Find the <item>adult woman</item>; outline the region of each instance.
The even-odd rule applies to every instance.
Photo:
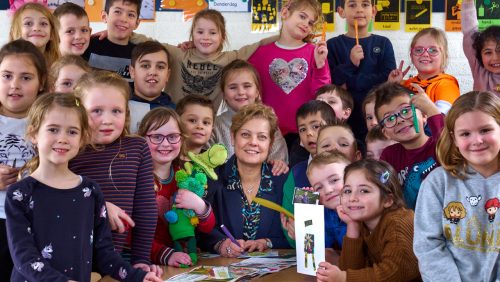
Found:
[[[282,232],[279,213],[261,206],[252,200],[257,196],[281,204],[283,185],[287,175],[273,176],[270,168],[266,162],[277,128],[277,120],[276,116],[270,107],[258,103],[245,106],[239,110],[233,118],[231,128],[232,141],[235,153],[225,164],[217,169],[218,180],[209,182],[206,198],[212,205],[216,218],[216,227],[209,235],[202,235],[202,243],[208,250],[217,252],[226,257],[235,257],[246,251],[262,251],[269,248],[290,248]],[[231,234],[238,240],[238,245],[232,242],[219,226],[225,225]]]

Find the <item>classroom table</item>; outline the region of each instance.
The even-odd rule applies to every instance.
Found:
[[[297,273],[295,265],[287,269],[274,273],[268,274],[264,276],[253,279],[251,281],[264,281],[283,282],[316,281],[316,277]],[[221,266],[225,266],[242,260],[243,259],[231,258],[218,257],[214,258],[200,258],[197,265]],[[162,278],[165,280],[172,276],[189,271],[195,267],[187,268],[178,268],[165,266],[163,267],[164,273]],[[338,264],[339,254],[338,252],[331,249],[326,249],[326,253],[325,253],[327,261],[334,264]],[[104,277],[100,282],[105,282],[116,281],[108,277]],[[293,250],[279,250],[280,254],[285,253],[293,252]],[[315,262],[319,265],[319,260]]]

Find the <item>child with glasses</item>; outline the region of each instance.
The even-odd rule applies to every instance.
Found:
[[[376,94],[375,107],[375,113],[384,134],[390,139],[399,143],[394,144],[384,149],[379,159],[392,165],[398,174],[398,178],[403,188],[403,194],[408,207],[414,209],[418,193],[422,180],[434,169],[439,166],[436,155],[436,144],[444,125],[444,116],[428,96],[422,92],[414,95],[406,88],[401,85],[387,82],[381,85],[374,90]],[[432,137],[426,135],[423,129],[425,123],[432,132]]]
[[[410,66],[403,70],[404,61],[401,61],[400,65],[389,74],[388,81],[401,83],[405,87],[413,91],[417,91],[415,84],[421,87],[442,113],[446,114],[449,110],[456,99],[460,96],[460,92],[458,82],[456,78],[443,72],[447,66],[448,56],[448,45],[446,35],[442,30],[435,28],[427,28],[418,32],[413,38],[410,47],[410,55],[412,63],[418,72],[418,74],[406,80],[402,81],[404,77],[410,69]]]
[[[194,210],[200,220],[197,226],[197,231],[208,233],[212,230],[215,224],[215,217],[209,204],[192,192],[186,189],[178,190],[177,182],[174,178],[175,172],[179,171],[179,155],[181,150],[183,138],[183,128],[180,118],[174,110],[163,107],[158,107],[146,114],[139,126],[138,134],[145,137],[150,150],[153,162],[154,187],[158,209],[158,217],[156,230],[152,248],[151,257],[152,262],[156,264],[172,266],[178,267],[182,265],[191,265],[192,261],[190,256],[183,252],[176,252],[173,247],[173,241],[169,231],[168,223],[164,216],[165,213],[170,210],[174,201],[177,207]]]

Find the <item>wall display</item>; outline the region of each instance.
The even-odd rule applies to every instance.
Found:
[[[69,2],[73,3],[82,7],[84,7],[85,3],[85,0],[48,0],[47,2],[49,9],[55,10],[58,7],[63,4],[67,2]]]
[[[500,25],[500,0],[476,0],[477,18],[478,18],[479,30],[482,30],[486,28],[491,25]]]
[[[208,3],[203,0],[156,0],[156,11],[183,11],[183,16],[185,21],[192,19],[197,12],[208,8]]]
[[[445,21],[445,31],[461,31],[461,10],[462,0],[446,0]]]
[[[334,27],[335,13],[336,12],[335,5],[335,0],[318,0],[321,4],[322,11],[324,19],[324,20],[327,24],[326,25],[326,31],[328,32],[332,32],[334,31]]]
[[[250,0],[209,0],[208,4],[210,9],[214,9],[223,12],[248,12],[250,7]]]
[[[406,0],[406,19],[405,32],[417,32],[423,29],[431,26],[432,4],[432,0]]]
[[[391,0],[376,0],[375,4],[377,11],[375,18],[374,26],[375,30],[400,30],[400,5],[399,1]]]
[[[60,2],[59,5],[65,2],[73,2],[79,4],[76,2],[85,2],[84,7],[86,11],[89,18],[90,22],[102,22],[102,12],[104,9],[105,4],[105,0],[49,0],[49,2]],[[142,0],[141,11],[139,18],[146,21],[154,21],[155,17],[155,0]]]
[[[278,0],[252,0],[251,9],[251,15],[252,19],[251,28],[252,32],[271,32],[278,31],[279,27],[278,20],[279,16],[278,7]]]

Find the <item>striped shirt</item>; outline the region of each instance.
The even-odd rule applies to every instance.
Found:
[[[132,230],[131,253],[131,263],[150,263],[151,248],[156,226],[157,216],[157,210],[154,189],[151,155],[146,141],[138,137],[122,137],[112,143],[96,150],[89,147],[70,162],[70,169],[77,174],[86,176],[96,181],[100,186],[106,201],[113,203],[125,211],[135,221],[135,226]],[[113,232],[113,242],[116,250],[121,253],[127,241],[128,232],[122,233]]]

